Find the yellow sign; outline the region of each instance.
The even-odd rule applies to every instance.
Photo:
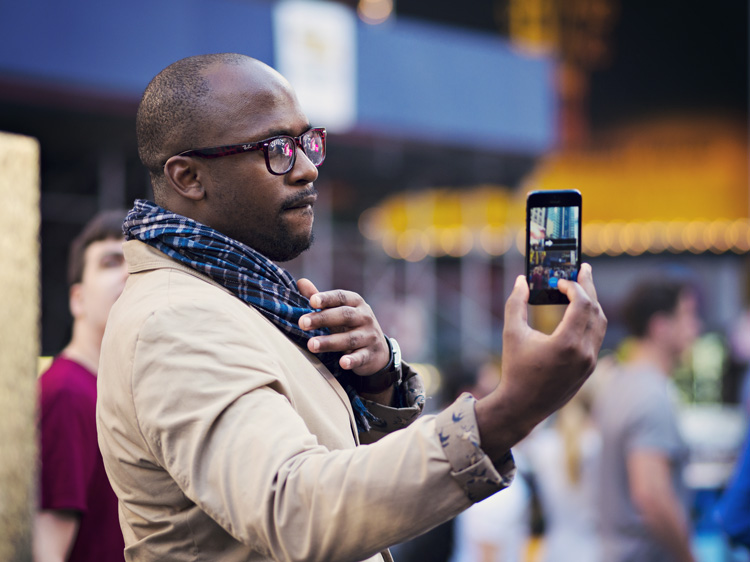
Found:
[[[674,252],[750,252],[750,236],[747,144],[743,127],[709,119],[692,118],[685,120],[665,120],[627,129],[594,150],[553,154],[543,159],[518,192],[499,186],[482,186],[472,189],[437,189],[416,193],[400,193],[362,215],[359,226],[366,237],[380,242],[391,257],[417,261],[429,256],[462,256],[474,250],[497,256],[507,252],[514,243],[521,253],[525,251],[524,235],[525,195],[530,190],[579,189],[583,196],[583,252],[590,256]]]

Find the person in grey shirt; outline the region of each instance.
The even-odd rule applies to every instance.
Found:
[[[640,284],[630,293],[623,306],[623,318],[634,340],[626,363],[617,369],[599,392],[595,406],[595,416],[602,434],[602,455],[600,464],[598,505],[603,543],[603,560],[610,562],[695,562],[691,549],[688,510],[689,497],[682,476],[688,457],[688,450],[678,428],[671,374],[685,352],[695,340],[700,328],[695,294],[688,285],[673,280],[653,278]]]

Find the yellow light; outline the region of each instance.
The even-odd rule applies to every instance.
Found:
[[[639,225],[635,223],[626,223],[620,231],[619,238],[620,243],[625,253],[632,256],[638,255],[643,253],[644,249],[640,243],[638,236]]]
[[[375,241],[380,239],[382,235],[382,211],[377,208],[371,208],[364,211],[360,216],[358,222],[358,226],[361,233],[367,239]]]
[[[398,252],[398,236],[394,232],[388,231],[383,234],[381,242],[383,248],[387,255],[392,258],[397,259],[401,257]]]
[[[605,225],[602,230],[602,248],[605,253],[611,256],[615,256],[621,254],[621,249],[618,238],[619,225],[613,222]]]
[[[361,20],[367,24],[376,25],[385,22],[391,15],[393,11],[393,0],[360,0],[357,8],[357,12]]]
[[[389,256],[415,262],[429,256],[450,256],[458,258],[476,250],[490,256],[502,256],[515,244],[520,254],[525,255],[525,230],[521,222],[524,204],[523,193],[515,195],[498,186],[479,186],[471,190],[437,188],[417,193],[401,193],[389,197],[379,205],[362,213],[359,218],[359,228],[364,238],[379,241]],[[697,214],[677,206],[666,211],[652,212],[653,220],[641,222],[648,214],[623,220],[628,214],[617,209],[604,218],[600,217],[583,225],[582,253],[593,257],[605,254],[612,256],[628,255],[635,256],[645,253],[684,252],[702,253],[709,251],[719,254],[729,251],[739,253],[750,252],[750,221],[746,218],[734,220],[731,211],[719,216],[724,218],[699,218]],[[700,210],[711,217],[712,209],[704,205]]]
[[[750,248],[750,228],[748,228],[748,221],[742,221],[742,228],[744,231],[744,236],[740,236],[740,244],[738,244],[738,248],[743,252],[747,252]]]
[[[521,255],[525,257],[526,247],[526,243],[525,239],[526,237],[525,230],[519,230],[516,236],[516,246]]]
[[[712,252],[717,253],[721,253],[727,251],[729,248],[725,234],[727,232],[728,226],[725,221],[713,221],[708,227],[706,231],[706,235],[708,243]]]
[[[427,237],[422,231],[414,229],[410,229],[398,236],[397,245],[397,252],[399,256],[408,261],[415,262],[424,259],[427,255],[429,244]]]
[[[601,236],[602,227],[600,223],[590,223],[582,227],[582,252],[594,258],[603,252]]]
[[[512,238],[509,229],[505,227],[497,227],[487,225],[480,231],[479,238],[481,248],[490,255],[494,256],[498,256],[507,252],[510,247]]]
[[[650,246],[651,252],[656,253],[664,252],[668,246],[668,231],[667,224],[660,222],[654,221],[647,224],[646,230],[651,234],[651,238],[652,240]]]
[[[458,228],[449,229],[453,232],[452,237],[452,246],[447,252],[450,256],[458,258],[467,255],[473,248],[473,236],[470,230],[466,227],[456,227]]]
[[[742,235],[742,223],[739,221],[733,221],[729,227],[724,231],[724,236],[726,245],[734,251],[737,247],[740,239]]]
[[[439,248],[443,255],[448,255],[452,252],[454,247],[457,243],[455,230],[450,228],[445,228],[439,230]]]
[[[684,251],[685,245],[683,238],[683,231],[685,227],[684,223],[679,221],[674,221],[667,224],[667,232],[668,250],[673,253],[678,253]]]
[[[426,395],[431,396],[437,394],[441,389],[443,385],[443,377],[440,371],[435,365],[424,363],[410,363],[410,367],[420,375],[423,383]]]
[[[440,237],[439,230],[435,226],[431,225],[426,228],[424,232],[427,243],[427,249],[428,255],[435,257],[439,257],[445,254],[440,250]]]
[[[736,253],[744,253],[750,250],[750,230],[748,227],[748,222],[745,220],[738,220],[733,223],[732,228],[737,234],[737,238],[735,244],[734,243]]]
[[[642,254],[652,249],[652,247],[654,240],[654,231],[651,224],[647,223],[640,223],[638,230],[638,243],[642,249]]]
[[[683,230],[681,238],[684,246],[687,249],[692,253],[700,253],[705,249],[702,237],[702,224],[696,220],[687,224]]]

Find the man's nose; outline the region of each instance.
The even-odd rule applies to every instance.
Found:
[[[309,183],[315,181],[318,176],[318,169],[312,162],[301,147],[296,146],[296,154],[295,163],[292,169],[288,173],[290,180],[294,183]]]

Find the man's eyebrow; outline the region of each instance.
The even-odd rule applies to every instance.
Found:
[[[101,255],[101,259],[112,257],[124,257],[124,253],[121,251],[113,250],[104,253]]]
[[[275,129],[266,131],[263,136],[260,137],[259,140],[264,140],[272,137],[281,136],[290,136],[295,137],[300,135],[306,132],[312,128],[312,124],[307,123],[302,131],[297,135],[287,129]]]

